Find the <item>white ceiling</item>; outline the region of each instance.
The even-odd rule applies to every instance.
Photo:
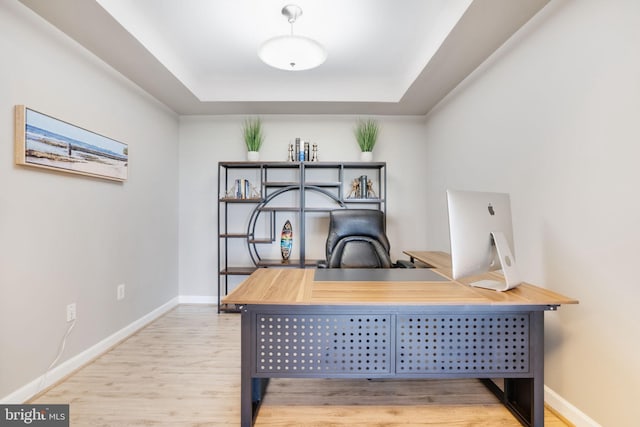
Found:
[[[294,0],[304,11],[294,26],[294,33],[316,39],[328,50],[328,60],[314,70],[293,72],[274,69],[261,62],[257,55],[259,44],[272,37],[289,33],[290,26],[280,12],[286,0],[22,0],[25,4],[179,114],[265,114],[269,113],[390,114],[425,114],[550,0]]]

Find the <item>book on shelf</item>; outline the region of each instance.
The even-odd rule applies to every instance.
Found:
[[[252,198],[252,194],[251,189],[252,189],[249,179],[239,178],[235,179],[234,186],[231,191],[228,192],[227,195],[237,199],[245,199]]]
[[[309,161],[310,159],[310,147],[309,142],[305,141],[304,144],[304,161]]]

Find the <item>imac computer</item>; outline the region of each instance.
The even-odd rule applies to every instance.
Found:
[[[451,190],[447,190],[447,197],[449,221],[453,280],[501,269],[506,282],[494,280],[481,280],[469,283],[473,286],[502,291],[512,289],[521,283],[513,254],[513,237],[509,194],[503,193],[497,193]]]

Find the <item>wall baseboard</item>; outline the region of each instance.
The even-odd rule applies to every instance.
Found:
[[[217,304],[217,296],[208,296],[186,295],[182,295],[178,297],[179,304]]]
[[[544,397],[545,403],[561,416],[571,423],[576,427],[601,427],[599,424],[563,398],[554,391],[545,385],[544,388]]]
[[[118,343],[164,314],[179,304],[179,298],[176,297],[106,338],[84,351],[69,359],[10,394],[0,399],[0,403],[7,404],[20,404],[25,402],[32,398],[42,391],[49,387],[102,354]]]

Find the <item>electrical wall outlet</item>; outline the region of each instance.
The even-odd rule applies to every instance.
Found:
[[[66,316],[67,322],[70,322],[76,319],[76,303],[72,303],[67,305],[66,312]]]
[[[125,284],[119,284],[117,287],[117,300],[119,301],[124,299],[125,297]]]

